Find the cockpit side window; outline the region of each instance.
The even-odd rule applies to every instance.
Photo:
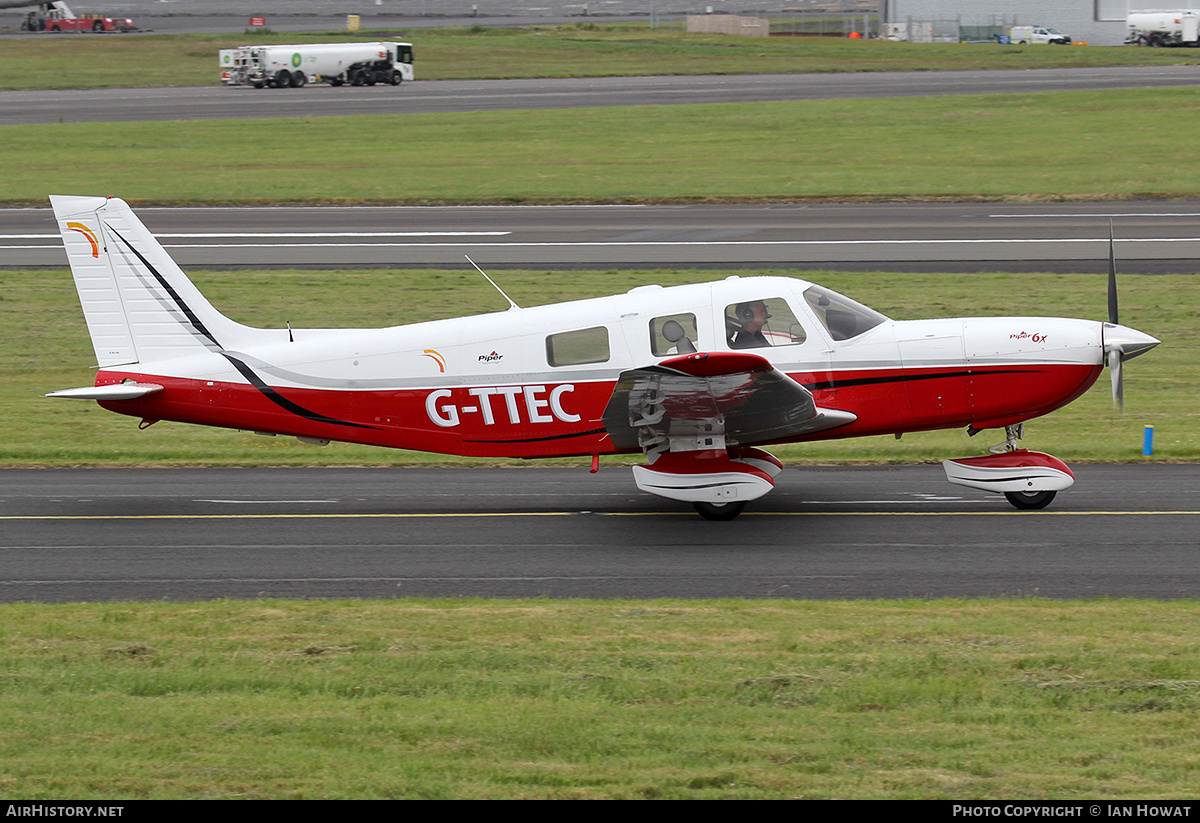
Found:
[[[595,327],[549,335],[546,339],[547,362],[554,367],[607,362],[610,357],[610,349],[608,331],[606,327]]]
[[[820,321],[835,341],[849,340],[889,320],[886,316],[836,292],[814,285],[805,290],[804,297]]]
[[[653,318],[650,322],[650,331],[652,354],[659,357],[677,354],[688,354],[697,352],[696,343],[698,335],[695,314],[685,313]]]
[[[797,345],[806,341],[806,333],[788,304],[783,298],[771,297],[731,304],[724,309],[728,344],[734,349],[743,349]]]

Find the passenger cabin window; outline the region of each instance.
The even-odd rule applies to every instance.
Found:
[[[608,330],[604,327],[595,327],[549,335],[546,339],[547,362],[555,367],[607,362],[610,357]]]
[[[726,307],[725,316],[728,343],[732,349],[743,349],[797,345],[805,341],[806,333],[785,300],[777,297],[740,302]]]
[[[651,347],[654,355],[659,357],[680,354],[688,354],[697,352],[696,341],[698,335],[695,314],[685,313],[654,318],[650,322]]]
[[[835,341],[848,340],[861,334],[888,320],[886,316],[836,292],[815,285],[809,287],[804,293],[804,297],[820,321]]]

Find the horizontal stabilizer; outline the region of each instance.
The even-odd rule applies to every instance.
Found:
[[[45,397],[76,399],[105,400],[125,400],[139,398],[162,390],[163,386],[155,384],[127,383],[99,386],[93,386],[63,390],[47,393]]]

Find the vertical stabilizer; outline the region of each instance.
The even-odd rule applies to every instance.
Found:
[[[100,368],[162,361],[195,354],[200,350],[219,351],[234,344],[246,328],[224,317],[205,299],[123,200],[112,198],[51,195],[51,199]]]

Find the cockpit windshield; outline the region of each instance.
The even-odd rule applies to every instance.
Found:
[[[804,291],[804,297],[832,338],[836,341],[848,340],[864,333],[889,319],[884,315],[836,292],[829,290],[817,285],[813,285]]]

